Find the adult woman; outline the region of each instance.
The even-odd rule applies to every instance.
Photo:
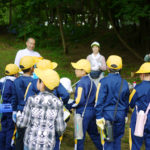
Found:
[[[91,71],[90,75],[94,81],[94,82],[96,85],[97,86],[100,79],[103,78],[104,74],[103,76],[103,71],[107,70],[106,69],[106,66],[105,57],[99,53],[100,49],[100,44],[97,42],[93,42],[91,45],[91,46],[93,53],[87,56],[87,60],[89,60],[91,64]]]

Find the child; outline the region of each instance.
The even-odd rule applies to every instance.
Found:
[[[106,120],[107,122],[109,121],[111,125],[112,123],[113,136],[114,140],[110,142],[106,140],[104,145],[104,149],[107,150],[121,150],[121,139],[124,134],[125,124],[125,116],[126,118],[128,112],[129,94],[129,90],[127,81],[121,78],[120,73],[120,72],[122,68],[122,61],[121,57],[115,55],[111,55],[107,60],[106,65],[107,63],[108,71],[110,72],[107,77],[104,78],[99,82],[96,95],[96,102],[97,100],[96,107],[96,121],[98,126],[99,126],[103,131]]]
[[[17,114],[17,126],[21,127],[25,127],[27,128],[25,134],[24,143],[25,147],[24,150],[32,150],[30,149],[39,150],[53,150],[55,145],[55,130],[59,136],[61,136],[65,129],[66,125],[63,119],[63,105],[62,101],[52,94],[52,92],[59,84],[59,75],[53,70],[48,69],[46,70],[35,69],[35,74],[39,77],[38,81],[37,86],[40,91],[39,95],[32,96],[28,99],[27,103],[24,108],[22,115]]]
[[[75,108],[76,112],[75,111],[75,116],[79,115],[81,116],[82,114],[83,120],[82,125],[79,127],[83,128],[83,137],[75,139],[75,149],[79,150],[83,150],[84,148],[84,143],[86,132],[87,131],[91,138],[98,150],[102,150],[101,139],[100,141],[100,136],[97,129],[96,122],[95,109],[94,111],[95,100],[96,88],[95,84],[91,80],[88,74],[89,74],[91,70],[91,66],[89,61],[85,59],[81,59],[75,63],[71,63],[71,64],[75,70],[76,77],[80,78],[79,82],[76,85],[75,96],[75,100],[72,104],[72,108]],[[86,104],[87,102],[87,106]],[[78,121],[77,123],[79,123]]]
[[[20,67],[24,74],[16,79],[14,82],[13,93],[12,100],[13,116],[13,121],[16,122],[16,112],[19,111],[23,111],[23,109],[25,105],[26,101],[24,99],[25,92],[27,87],[30,81],[31,82],[33,80],[31,76],[33,72],[34,60],[31,56],[24,56],[20,61]],[[25,128],[21,128],[17,127],[17,131],[16,144],[16,150],[23,150],[23,140],[24,136]]]
[[[91,45],[91,46],[93,53],[87,56],[87,60],[89,60],[91,64],[91,71],[90,75],[96,85],[97,86],[100,79],[104,77],[104,76],[102,72],[106,70],[106,66],[105,57],[99,53],[100,49],[100,44],[97,42],[93,42]]]
[[[53,94],[62,100],[64,105],[66,105],[67,104],[70,97],[70,95],[65,88],[64,88],[62,84],[60,83],[58,87],[53,90]],[[40,91],[37,86],[38,78],[38,77],[35,79],[30,83],[29,83],[26,93],[25,99],[27,100],[29,96],[31,96],[39,94]],[[37,68],[41,70],[51,69],[55,69],[57,67],[57,63],[53,62],[49,61],[51,60],[44,59],[42,60],[40,60],[36,65]],[[59,150],[60,146],[60,143],[59,145],[60,141],[59,137],[56,132],[56,144],[54,148],[54,150]],[[36,77],[36,74],[35,75]]]
[[[14,64],[8,64],[5,69],[5,74],[6,76],[4,81],[1,87],[0,86],[1,92],[1,97],[3,101],[3,104],[11,104],[12,91],[13,85],[14,80],[18,77],[18,72],[19,74],[20,70],[18,66]],[[3,150],[13,150],[13,148],[11,146],[11,139],[13,135],[14,127],[15,129],[14,123],[12,119],[12,114],[11,112],[7,113],[3,113],[2,116],[1,120],[2,130],[0,133],[0,149]]]
[[[145,144],[145,148],[146,150],[150,149],[150,113],[148,113],[147,118],[147,119],[144,130],[144,136],[142,137],[138,137],[134,135],[135,128],[137,115],[137,111],[143,110],[145,112],[150,102],[149,96],[150,86],[150,63],[148,62],[146,63],[144,63],[136,73],[138,73],[139,74],[142,81],[140,84],[136,85],[134,89],[130,95],[130,100],[129,98],[130,104],[130,106],[132,109],[135,108],[132,114],[130,126],[131,127],[130,132],[131,139],[130,142],[130,149],[135,150],[140,150],[142,146],[144,140]],[[137,109],[134,107],[137,106]]]

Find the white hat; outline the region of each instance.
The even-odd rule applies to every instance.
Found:
[[[60,79],[60,82],[65,88],[69,93],[73,92],[73,90],[71,84],[71,80],[69,78],[65,77],[64,77]]]
[[[91,47],[96,46],[100,47],[100,44],[96,41],[92,43],[91,46]]]

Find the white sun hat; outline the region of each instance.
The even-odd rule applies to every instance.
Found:
[[[65,77],[64,77],[60,79],[60,82],[65,88],[69,93],[73,92],[73,90],[71,84],[71,80],[69,78]]]

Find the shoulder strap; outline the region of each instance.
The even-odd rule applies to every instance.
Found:
[[[89,98],[92,90],[93,84],[93,83],[89,75],[88,75],[91,82],[90,90],[88,95],[86,103],[82,114],[82,117],[84,117],[85,111],[88,104]]]
[[[3,99],[3,95],[5,87],[5,84],[7,79],[6,77],[3,83],[3,87],[2,90],[1,99],[0,100],[2,104]]]
[[[119,101],[120,101],[120,97],[123,85],[123,80],[122,78],[121,83],[119,93],[118,99],[116,104],[115,107],[114,116],[114,120],[115,120],[116,115],[118,107]],[[114,122],[114,121],[113,121],[113,122]]]
[[[146,110],[145,114],[147,115],[150,109],[150,102]]]

